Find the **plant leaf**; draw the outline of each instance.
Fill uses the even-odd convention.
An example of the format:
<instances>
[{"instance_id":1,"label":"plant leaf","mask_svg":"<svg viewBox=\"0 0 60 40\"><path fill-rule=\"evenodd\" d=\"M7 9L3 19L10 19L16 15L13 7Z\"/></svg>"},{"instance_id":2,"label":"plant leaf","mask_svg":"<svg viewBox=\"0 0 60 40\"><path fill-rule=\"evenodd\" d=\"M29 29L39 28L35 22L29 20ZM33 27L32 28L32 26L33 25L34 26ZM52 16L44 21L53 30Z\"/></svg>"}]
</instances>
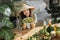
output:
<instances>
[{"instance_id":1,"label":"plant leaf","mask_svg":"<svg viewBox=\"0 0 60 40\"><path fill-rule=\"evenodd\" d=\"M11 22L10 22L9 18L5 17L4 17L1 22L3 25L8 27L13 28L14 26L15 25Z\"/></svg>"},{"instance_id":2,"label":"plant leaf","mask_svg":"<svg viewBox=\"0 0 60 40\"><path fill-rule=\"evenodd\" d=\"M1 33L0 31L0 36L3 38L5 38L5 40L12 40L14 36L13 32L10 31L12 31L11 28L7 27L3 27L0 29Z\"/></svg>"}]
</instances>

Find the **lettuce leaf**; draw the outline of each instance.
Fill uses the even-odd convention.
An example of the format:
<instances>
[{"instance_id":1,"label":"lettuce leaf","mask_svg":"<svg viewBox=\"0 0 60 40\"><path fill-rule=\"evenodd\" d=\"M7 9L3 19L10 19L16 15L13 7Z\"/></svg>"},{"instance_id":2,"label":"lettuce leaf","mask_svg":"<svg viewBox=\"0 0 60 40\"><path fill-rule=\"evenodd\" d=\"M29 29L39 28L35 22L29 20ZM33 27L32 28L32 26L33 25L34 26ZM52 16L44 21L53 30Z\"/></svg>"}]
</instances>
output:
<instances>
[{"instance_id":1,"label":"lettuce leaf","mask_svg":"<svg viewBox=\"0 0 60 40\"><path fill-rule=\"evenodd\" d=\"M14 33L13 33L11 28L7 27L2 27L0 30L0 37L4 38L4 40L12 40L14 37Z\"/></svg>"}]
</instances>

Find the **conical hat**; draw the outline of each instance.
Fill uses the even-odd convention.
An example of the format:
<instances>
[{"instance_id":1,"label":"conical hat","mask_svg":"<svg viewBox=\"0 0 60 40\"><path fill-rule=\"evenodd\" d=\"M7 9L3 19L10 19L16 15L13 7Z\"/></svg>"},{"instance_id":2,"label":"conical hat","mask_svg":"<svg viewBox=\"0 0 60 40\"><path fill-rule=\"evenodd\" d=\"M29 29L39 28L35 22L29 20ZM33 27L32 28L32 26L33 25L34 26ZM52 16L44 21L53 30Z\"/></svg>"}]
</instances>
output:
<instances>
[{"instance_id":1,"label":"conical hat","mask_svg":"<svg viewBox=\"0 0 60 40\"><path fill-rule=\"evenodd\" d=\"M17 15L19 15L19 13L27 9L30 9L32 12L35 8L32 6L31 6L24 4L20 5L18 4L15 8L16 12L17 10Z\"/></svg>"}]
</instances>

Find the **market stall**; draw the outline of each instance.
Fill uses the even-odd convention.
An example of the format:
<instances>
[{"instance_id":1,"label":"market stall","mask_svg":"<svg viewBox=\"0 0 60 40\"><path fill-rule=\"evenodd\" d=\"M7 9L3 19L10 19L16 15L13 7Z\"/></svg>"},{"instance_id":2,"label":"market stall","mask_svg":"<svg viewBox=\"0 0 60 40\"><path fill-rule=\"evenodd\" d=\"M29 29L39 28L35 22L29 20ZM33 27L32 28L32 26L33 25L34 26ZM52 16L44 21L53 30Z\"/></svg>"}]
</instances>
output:
<instances>
[{"instance_id":1,"label":"market stall","mask_svg":"<svg viewBox=\"0 0 60 40\"><path fill-rule=\"evenodd\" d=\"M51 39L50 40L54 40L54 39L57 40L58 39L59 40L59 37L60 37L59 33L60 34L60 26L59 27L60 23L57 24L57 27L56 30L55 29L53 31L51 29L52 32L51 35L49 36L49 33L45 31L48 26L48 25L46 25L46 28L44 28L44 26L36 27L20 37L20 36L16 37L14 40L17 40L17 39L20 40L20 39L24 39L24 40L33 40L34 39L34 40L39 40L41 36L43 36L44 37L43 34L44 34L47 40ZM53 28L55 27L55 24L51 26L53 26ZM45 32L47 33L45 34ZM57 31L55 32L55 31ZM40 32L42 32L40 33ZM41 34L42 33L42 35ZM55 34L55 33L57 33ZM34 35L36 35L34 36ZM52 29L52 28L51 28ZM40 36L39 35L40 35ZM53 36L52 36L53 35Z\"/></svg>"}]
</instances>

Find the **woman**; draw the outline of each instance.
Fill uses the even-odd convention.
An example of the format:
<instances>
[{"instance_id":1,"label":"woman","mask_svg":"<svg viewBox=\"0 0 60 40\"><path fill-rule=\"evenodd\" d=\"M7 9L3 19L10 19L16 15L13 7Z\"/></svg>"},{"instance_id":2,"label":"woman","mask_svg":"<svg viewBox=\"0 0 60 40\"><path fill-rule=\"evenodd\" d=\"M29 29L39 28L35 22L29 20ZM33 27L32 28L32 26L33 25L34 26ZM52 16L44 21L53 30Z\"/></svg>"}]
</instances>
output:
<instances>
[{"instance_id":1,"label":"woman","mask_svg":"<svg viewBox=\"0 0 60 40\"><path fill-rule=\"evenodd\" d=\"M23 28L21 29L26 29L28 24L29 25L30 25L30 28L34 28L37 21L36 16L35 14L32 14L32 12L34 9L34 7L26 5L27 4L22 4L18 9L20 10L17 12L17 14L19 21L20 24L19 25ZM34 20L34 22L28 23L30 24L25 23L22 22L23 19L28 17L32 17ZM19 9L19 8L20 8L21 9Z\"/></svg>"}]
</instances>

